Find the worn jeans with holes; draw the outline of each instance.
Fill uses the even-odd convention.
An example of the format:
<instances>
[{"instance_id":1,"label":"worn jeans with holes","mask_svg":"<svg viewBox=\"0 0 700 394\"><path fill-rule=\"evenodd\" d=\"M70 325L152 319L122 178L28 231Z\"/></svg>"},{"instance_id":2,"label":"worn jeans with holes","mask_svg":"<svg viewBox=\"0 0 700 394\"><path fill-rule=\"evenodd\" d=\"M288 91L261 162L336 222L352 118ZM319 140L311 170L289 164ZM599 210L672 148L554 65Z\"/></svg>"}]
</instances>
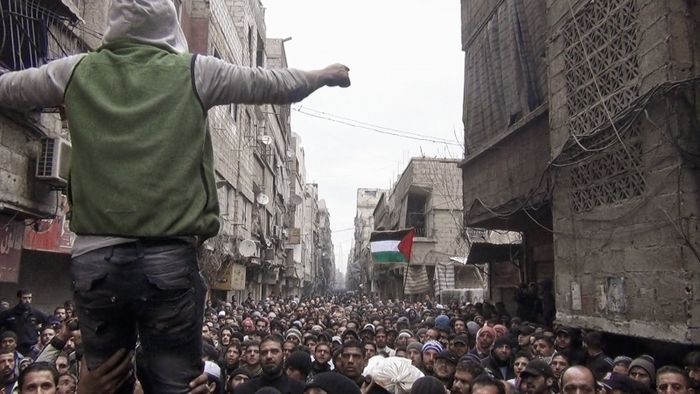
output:
<instances>
[{"instance_id":1,"label":"worn jeans with holes","mask_svg":"<svg viewBox=\"0 0 700 394\"><path fill-rule=\"evenodd\" d=\"M137 375L146 393L188 393L188 383L201 374L203 366L201 359L202 347L201 333L205 295L205 284L198 270L194 246L178 240L140 241L102 248L71 259L71 270L74 286L74 297L81 330L85 358L89 369L94 370L119 349L134 349L137 339L141 345L138 361ZM117 392L122 393L133 393L133 377Z\"/></svg>"}]
</instances>

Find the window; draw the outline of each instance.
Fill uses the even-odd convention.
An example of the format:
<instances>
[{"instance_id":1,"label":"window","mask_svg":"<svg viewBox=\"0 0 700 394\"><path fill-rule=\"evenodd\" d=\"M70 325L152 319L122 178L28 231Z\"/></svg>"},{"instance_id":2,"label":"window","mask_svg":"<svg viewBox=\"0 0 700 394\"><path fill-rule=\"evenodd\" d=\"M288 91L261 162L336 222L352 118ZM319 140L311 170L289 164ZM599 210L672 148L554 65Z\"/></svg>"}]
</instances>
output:
<instances>
[{"instance_id":1,"label":"window","mask_svg":"<svg viewBox=\"0 0 700 394\"><path fill-rule=\"evenodd\" d=\"M256 52L256 66L260 67L264 67L265 59L265 51L264 42L260 36L258 36Z\"/></svg>"},{"instance_id":2,"label":"window","mask_svg":"<svg viewBox=\"0 0 700 394\"><path fill-rule=\"evenodd\" d=\"M249 27L248 32L248 46L249 64L251 67L255 66L254 61L255 58L254 53L254 43L255 41L253 36L254 34L252 27Z\"/></svg>"},{"instance_id":3,"label":"window","mask_svg":"<svg viewBox=\"0 0 700 394\"><path fill-rule=\"evenodd\" d=\"M40 66L55 58L67 55L67 50L57 37L56 33L49 29L66 29L73 23L77 22L77 16L62 2L54 0L27 1L23 0L0 0L0 20L2 20L2 38L0 42L0 60L2 67L12 70L20 70ZM52 54L52 50L59 50L59 53Z\"/></svg>"},{"instance_id":4,"label":"window","mask_svg":"<svg viewBox=\"0 0 700 394\"><path fill-rule=\"evenodd\" d=\"M427 228L425 208L426 206L428 196L424 194L414 193L410 193L407 200L406 227L415 227L417 237L427 237Z\"/></svg>"}]
</instances>

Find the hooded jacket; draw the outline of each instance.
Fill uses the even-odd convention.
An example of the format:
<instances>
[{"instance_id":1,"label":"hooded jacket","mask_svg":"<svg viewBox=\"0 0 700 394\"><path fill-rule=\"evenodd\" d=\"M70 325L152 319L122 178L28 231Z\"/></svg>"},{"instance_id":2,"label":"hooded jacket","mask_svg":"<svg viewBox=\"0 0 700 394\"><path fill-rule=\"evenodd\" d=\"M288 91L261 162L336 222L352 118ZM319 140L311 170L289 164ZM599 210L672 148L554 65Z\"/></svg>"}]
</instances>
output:
<instances>
[{"instance_id":1,"label":"hooded jacket","mask_svg":"<svg viewBox=\"0 0 700 394\"><path fill-rule=\"evenodd\" d=\"M171 0L112 0L108 14L108 24L101 47L92 53L76 55L54 61L43 66L0 76L0 105L21 110L65 105L73 145L69 196L72 206L71 229L79 236L74 249L74 255L100 247L121 243L137 237L214 236L219 229L212 146L207 130L207 111L214 106L233 103L254 104L283 104L299 101L324 84L313 74L291 69L270 70L237 66L213 57L188 54L186 40L178 21L176 9Z\"/></svg>"}]
</instances>

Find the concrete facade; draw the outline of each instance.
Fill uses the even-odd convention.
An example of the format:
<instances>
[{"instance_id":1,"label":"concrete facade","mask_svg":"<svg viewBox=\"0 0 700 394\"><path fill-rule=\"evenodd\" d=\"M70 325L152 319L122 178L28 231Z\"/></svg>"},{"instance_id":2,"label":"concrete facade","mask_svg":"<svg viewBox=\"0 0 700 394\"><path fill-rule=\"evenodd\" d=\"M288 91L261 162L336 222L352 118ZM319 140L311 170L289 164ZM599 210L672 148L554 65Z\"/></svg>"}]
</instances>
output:
<instances>
[{"instance_id":1,"label":"concrete facade","mask_svg":"<svg viewBox=\"0 0 700 394\"><path fill-rule=\"evenodd\" d=\"M691 152L698 152L697 120L700 109L698 84L669 84L697 76L700 65L700 5L688 2L633 0L588 2L547 1L550 44L548 53L550 90L551 157L555 158L553 210L556 280L557 320L563 323L599 329L612 333L690 344L700 344L700 306L697 285L700 281L700 245L697 235L699 206L697 160ZM646 111L636 115L630 109Z\"/></svg>"},{"instance_id":2,"label":"concrete facade","mask_svg":"<svg viewBox=\"0 0 700 394\"><path fill-rule=\"evenodd\" d=\"M548 191L548 178L547 171L549 159L548 88L546 52L546 9L543 1L467 1L462 3L462 43L465 54L465 88L464 92L465 158L459 165L462 169L465 225L482 229L520 232L522 240L522 252L519 257L519 282L499 284L508 290L491 295L508 304L511 291L521 282L536 282L553 277L553 237L545 228L551 228L551 197Z\"/></svg>"},{"instance_id":3,"label":"concrete facade","mask_svg":"<svg viewBox=\"0 0 700 394\"><path fill-rule=\"evenodd\" d=\"M697 121L699 111L697 78L700 61L700 7L694 2L634 0L592 2L568 0L494 2L463 0L463 48L465 52L465 143L468 153L462 164L464 179L464 199L466 224L521 231L524 239L524 259L520 279L528 282L554 277L557 322L587 329L598 329L613 334L687 344L700 344L698 291L698 216ZM489 61L503 60L498 67L489 67Z\"/></svg>"}]
</instances>

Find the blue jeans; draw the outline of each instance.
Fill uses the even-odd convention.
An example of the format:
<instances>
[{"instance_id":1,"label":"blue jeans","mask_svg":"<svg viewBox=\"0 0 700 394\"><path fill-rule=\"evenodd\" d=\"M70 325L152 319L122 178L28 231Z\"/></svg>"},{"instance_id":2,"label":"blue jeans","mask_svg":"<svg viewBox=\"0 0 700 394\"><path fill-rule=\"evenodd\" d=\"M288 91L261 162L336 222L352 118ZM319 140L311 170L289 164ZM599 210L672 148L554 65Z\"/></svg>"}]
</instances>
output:
<instances>
[{"instance_id":1,"label":"blue jeans","mask_svg":"<svg viewBox=\"0 0 700 394\"><path fill-rule=\"evenodd\" d=\"M98 249L72 259L71 265L74 287L74 296L82 337L84 355L89 369L93 371L120 348L131 350L139 343L137 375L146 393L188 393L188 383L201 374L203 366L201 359L202 347L201 333L205 296L205 284L198 270L195 247L177 239L145 240ZM118 393L133 393L133 382L131 378Z\"/></svg>"}]
</instances>

